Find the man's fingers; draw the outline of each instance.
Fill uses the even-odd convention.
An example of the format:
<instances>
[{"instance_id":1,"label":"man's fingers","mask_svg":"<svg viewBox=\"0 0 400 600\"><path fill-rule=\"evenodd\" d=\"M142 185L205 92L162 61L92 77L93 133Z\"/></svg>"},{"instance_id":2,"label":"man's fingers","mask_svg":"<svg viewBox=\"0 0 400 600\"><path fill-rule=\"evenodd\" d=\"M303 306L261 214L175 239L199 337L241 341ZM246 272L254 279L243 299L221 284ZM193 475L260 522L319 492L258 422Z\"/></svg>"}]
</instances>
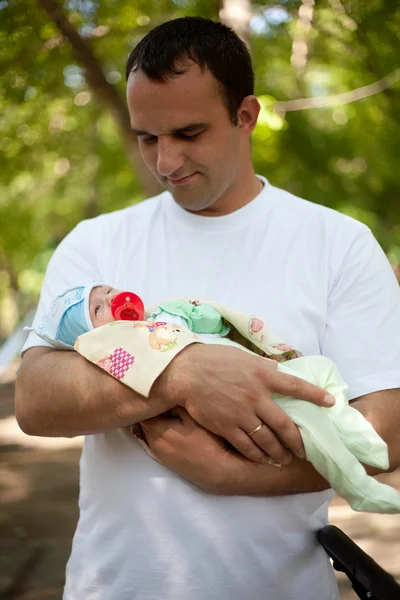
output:
<instances>
[{"instance_id":1,"label":"man's fingers","mask_svg":"<svg viewBox=\"0 0 400 600\"><path fill-rule=\"evenodd\" d=\"M249 435L240 429L236 429L232 435L226 438L241 454L253 462L266 462L266 456L264 452L254 443Z\"/></svg>"},{"instance_id":2,"label":"man's fingers","mask_svg":"<svg viewBox=\"0 0 400 600\"><path fill-rule=\"evenodd\" d=\"M270 369L277 370L278 366L278 362L274 359L264 358L266 357L261 357L263 361L263 364L264 368L266 367Z\"/></svg>"},{"instance_id":3,"label":"man's fingers","mask_svg":"<svg viewBox=\"0 0 400 600\"><path fill-rule=\"evenodd\" d=\"M162 416L158 416L139 422L148 440L149 439L155 439L164 435L167 431L171 431L172 429L182 427L182 425L179 419Z\"/></svg>"},{"instance_id":4,"label":"man's fingers","mask_svg":"<svg viewBox=\"0 0 400 600\"><path fill-rule=\"evenodd\" d=\"M187 411L182 407L178 406L174 407L174 411L179 417L184 425L188 425L194 423L194 421Z\"/></svg>"},{"instance_id":5,"label":"man's fingers","mask_svg":"<svg viewBox=\"0 0 400 600\"><path fill-rule=\"evenodd\" d=\"M265 376L268 388L281 395L308 401L317 405L325 407L332 407L335 403L335 398L325 390L300 378L284 373L276 372L269 370Z\"/></svg>"},{"instance_id":6,"label":"man's fingers","mask_svg":"<svg viewBox=\"0 0 400 600\"><path fill-rule=\"evenodd\" d=\"M305 458L304 446L300 432L297 426L283 410L276 403L268 403L268 405L260 403L257 413L258 417L268 426L262 428L252 436L254 442L258 445L280 464L288 464L278 459L276 452L282 457L287 457L288 449L300 458ZM271 440L268 430L273 433L274 440ZM279 443L277 447L275 440Z\"/></svg>"},{"instance_id":7,"label":"man's fingers","mask_svg":"<svg viewBox=\"0 0 400 600\"><path fill-rule=\"evenodd\" d=\"M271 427L262 422L262 417L260 417L262 426L250 436L252 441L260 448L264 451L264 453L281 465L286 465L290 463L292 459L292 453L288 449L284 447L280 440L276 436L274 431L271 431ZM269 425L271 425L271 420L269 419ZM301 443L301 436L300 438L300 445ZM293 427L297 430L296 426ZM290 423L292 423L289 418Z\"/></svg>"}]
</instances>

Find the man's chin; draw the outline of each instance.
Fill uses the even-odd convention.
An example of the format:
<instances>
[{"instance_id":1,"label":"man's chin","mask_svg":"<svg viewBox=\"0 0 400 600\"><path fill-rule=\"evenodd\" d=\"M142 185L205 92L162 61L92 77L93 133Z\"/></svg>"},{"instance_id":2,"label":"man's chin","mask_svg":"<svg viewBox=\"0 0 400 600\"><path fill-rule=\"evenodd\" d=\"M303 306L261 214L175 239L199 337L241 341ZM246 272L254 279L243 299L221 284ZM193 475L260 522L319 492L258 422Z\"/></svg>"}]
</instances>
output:
<instances>
[{"instance_id":1,"label":"man's chin","mask_svg":"<svg viewBox=\"0 0 400 600\"><path fill-rule=\"evenodd\" d=\"M170 192L171 194L178 205L186 210L193 212L198 212L203 210L207 207L207 203L205 203L203 199L200 199L183 197L183 195Z\"/></svg>"},{"instance_id":2,"label":"man's chin","mask_svg":"<svg viewBox=\"0 0 400 600\"><path fill-rule=\"evenodd\" d=\"M192 212L199 212L203 211L211 206L214 202L208 196L198 190L191 190L189 193L189 190L178 189L169 189L169 190L175 201L180 207Z\"/></svg>"},{"instance_id":3,"label":"man's chin","mask_svg":"<svg viewBox=\"0 0 400 600\"><path fill-rule=\"evenodd\" d=\"M201 211L209 207L212 202L200 189L190 189L178 188L167 184L165 187L171 194L177 204L186 210L196 212Z\"/></svg>"},{"instance_id":4,"label":"man's chin","mask_svg":"<svg viewBox=\"0 0 400 600\"><path fill-rule=\"evenodd\" d=\"M205 210L211 206L214 202L206 193L206 190L202 189L204 181L199 172L195 172L194 180L186 184L178 185L171 183L168 179L156 177L159 182L172 196L177 204L182 208L191 212L200 212Z\"/></svg>"}]
</instances>

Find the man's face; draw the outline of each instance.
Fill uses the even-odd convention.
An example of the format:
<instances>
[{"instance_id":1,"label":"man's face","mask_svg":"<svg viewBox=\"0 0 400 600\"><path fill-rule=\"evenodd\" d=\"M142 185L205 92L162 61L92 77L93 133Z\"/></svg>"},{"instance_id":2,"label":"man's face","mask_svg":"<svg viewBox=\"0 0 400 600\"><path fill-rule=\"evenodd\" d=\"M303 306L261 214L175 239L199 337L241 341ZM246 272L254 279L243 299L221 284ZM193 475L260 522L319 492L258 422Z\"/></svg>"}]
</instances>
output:
<instances>
[{"instance_id":1,"label":"man's face","mask_svg":"<svg viewBox=\"0 0 400 600\"><path fill-rule=\"evenodd\" d=\"M188 62L186 72L165 83L151 81L141 70L131 74L128 82L127 97L132 127L137 133L140 152L145 163L163 187L170 191L176 202L185 209L205 214L225 214L230 211L228 201L239 175L241 159L245 148L248 153L248 136L232 124L228 111L224 103L216 80L207 69L202 72L197 64Z\"/></svg>"}]
</instances>

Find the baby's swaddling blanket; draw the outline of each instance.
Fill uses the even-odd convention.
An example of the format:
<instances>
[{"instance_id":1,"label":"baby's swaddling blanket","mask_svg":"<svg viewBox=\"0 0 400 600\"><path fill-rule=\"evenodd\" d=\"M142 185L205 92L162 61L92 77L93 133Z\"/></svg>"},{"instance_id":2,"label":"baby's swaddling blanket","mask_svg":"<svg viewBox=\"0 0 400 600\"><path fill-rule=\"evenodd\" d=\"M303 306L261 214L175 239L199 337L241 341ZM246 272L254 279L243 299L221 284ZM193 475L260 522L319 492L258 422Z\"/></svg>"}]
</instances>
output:
<instances>
[{"instance_id":1,"label":"baby's swaddling blanket","mask_svg":"<svg viewBox=\"0 0 400 600\"><path fill-rule=\"evenodd\" d=\"M278 370L306 380L325 389L335 397L337 403L331 408L323 408L308 402L274 394L273 399L298 426L302 436L307 458L331 485L338 494L348 501L354 510L384 513L400 513L400 496L395 489L368 476L361 462L383 469L388 469L388 452L387 445L363 416L348 404L347 387L335 365L327 358L320 356L302 357L301 353L268 330L263 320L237 311L218 303L200 300L189 300L194 305L208 305L218 311L228 332L227 337L219 337L213 343L234 345L244 350L257 353L264 358L278 360ZM76 351L120 381L142 395L148 398L152 384L179 352L190 344L201 341L196 334L181 325L175 325L171 316L171 322L151 320L139 322L117 321L91 331L79 337L75 345ZM145 316L154 314L153 308ZM176 301L188 302L187 298Z\"/></svg>"}]
</instances>

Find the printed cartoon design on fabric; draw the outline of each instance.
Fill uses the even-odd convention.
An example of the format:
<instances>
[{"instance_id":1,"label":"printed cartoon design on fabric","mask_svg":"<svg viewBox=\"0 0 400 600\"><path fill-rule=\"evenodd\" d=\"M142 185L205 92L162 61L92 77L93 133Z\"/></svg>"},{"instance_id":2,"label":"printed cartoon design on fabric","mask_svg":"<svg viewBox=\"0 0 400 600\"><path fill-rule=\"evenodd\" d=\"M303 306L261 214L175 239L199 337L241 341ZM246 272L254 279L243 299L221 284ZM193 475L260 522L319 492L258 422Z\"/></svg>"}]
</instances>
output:
<instances>
[{"instance_id":1,"label":"printed cartoon design on fabric","mask_svg":"<svg viewBox=\"0 0 400 600\"><path fill-rule=\"evenodd\" d=\"M133 328L147 327L149 334L149 339L148 337L149 344L153 349L158 351L163 352L176 348L177 344L178 344L177 333L186 332L186 330L175 324L169 324L166 322L159 322L146 321L142 322L133 322ZM192 335L197 338L195 334Z\"/></svg>"},{"instance_id":2,"label":"printed cartoon design on fabric","mask_svg":"<svg viewBox=\"0 0 400 600\"><path fill-rule=\"evenodd\" d=\"M113 363L111 357L107 357L107 358L102 359L96 363L98 367L102 368L104 370L109 373L111 369Z\"/></svg>"},{"instance_id":3,"label":"printed cartoon design on fabric","mask_svg":"<svg viewBox=\"0 0 400 600\"><path fill-rule=\"evenodd\" d=\"M256 317L251 317L249 329L250 333L250 335L260 332L264 327L264 322L260 319Z\"/></svg>"},{"instance_id":4,"label":"printed cartoon design on fabric","mask_svg":"<svg viewBox=\"0 0 400 600\"><path fill-rule=\"evenodd\" d=\"M177 333L186 331L177 325L173 325L169 327L165 326L158 327L151 331L149 337L149 343L152 348L159 351L163 352L167 351L176 347L178 342L177 339Z\"/></svg>"},{"instance_id":5,"label":"printed cartoon design on fabric","mask_svg":"<svg viewBox=\"0 0 400 600\"><path fill-rule=\"evenodd\" d=\"M189 299L188 302L194 306L198 306L200 305L200 301L196 299Z\"/></svg>"},{"instance_id":6,"label":"printed cartoon design on fabric","mask_svg":"<svg viewBox=\"0 0 400 600\"><path fill-rule=\"evenodd\" d=\"M167 324L167 322L162 322L156 321L158 322L148 323L146 325L147 327L150 333L151 333L156 329L160 327L165 327Z\"/></svg>"},{"instance_id":7,"label":"printed cartoon design on fabric","mask_svg":"<svg viewBox=\"0 0 400 600\"><path fill-rule=\"evenodd\" d=\"M271 350L275 349L279 351L279 354L271 354L270 358L278 361L278 362L282 361L291 360L295 358L298 358L303 356L301 352L298 351L289 344L287 343L279 343L271 346Z\"/></svg>"},{"instance_id":8,"label":"printed cartoon design on fabric","mask_svg":"<svg viewBox=\"0 0 400 600\"><path fill-rule=\"evenodd\" d=\"M303 356L301 352L298 351L289 344L285 343L279 343L271 345L267 345L268 336L265 335L266 331L266 326L263 320L254 316L250 316L248 323L248 330L249 340L245 337L233 326L224 319L227 324L231 325L231 329L226 337L231 340L243 346L249 350L263 357L282 362ZM255 342L262 344L264 349L260 348Z\"/></svg>"},{"instance_id":9,"label":"printed cartoon design on fabric","mask_svg":"<svg viewBox=\"0 0 400 600\"><path fill-rule=\"evenodd\" d=\"M248 339L243 336L234 326L225 319L223 319L223 322L231 327L230 331L226 336L226 338L231 340L243 346L254 353L264 357L270 357L254 343Z\"/></svg>"},{"instance_id":10,"label":"printed cartoon design on fabric","mask_svg":"<svg viewBox=\"0 0 400 600\"><path fill-rule=\"evenodd\" d=\"M96 363L99 367L106 371L118 380L123 379L130 366L134 363L135 359L132 355L122 348L118 348L113 351L111 355L100 360Z\"/></svg>"},{"instance_id":11,"label":"printed cartoon design on fabric","mask_svg":"<svg viewBox=\"0 0 400 600\"><path fill-rule=\"evenodd\" d=\"M252 338L262 343L264 342L264 330L265 324L263 320L257 317L251 316L249 322L248 330L249 332L249 338L252 339Z\"/></svg>"}]
</instances>

